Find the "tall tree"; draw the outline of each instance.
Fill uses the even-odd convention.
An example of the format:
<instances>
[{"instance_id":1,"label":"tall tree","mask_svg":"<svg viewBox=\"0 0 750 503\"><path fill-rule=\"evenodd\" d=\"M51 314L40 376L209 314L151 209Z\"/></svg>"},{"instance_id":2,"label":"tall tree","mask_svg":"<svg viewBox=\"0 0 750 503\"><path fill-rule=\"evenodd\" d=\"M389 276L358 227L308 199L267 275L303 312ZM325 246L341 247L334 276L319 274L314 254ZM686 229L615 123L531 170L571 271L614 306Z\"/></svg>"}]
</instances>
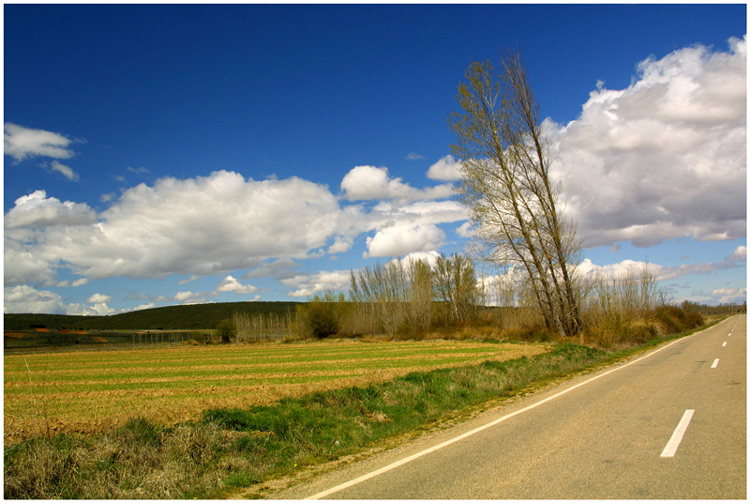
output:
<instances>
[{"instance_id":1,"label":"tall tree","mask_svg":"<svg viewBox=\"0 0 750 503\"><path fill-rule=\"evenodd\" d=\"M459 189L464 203L469 207L477 227L477 237L485 245L490 259L505 264L511 262L520 263L527 274L533 295L548 328L569 336L580 332L581 324L578 296L569 264L577 259L580 250L573 223L562 216L558 207L558 188L550 181L548 146L539 116L539 110L528 82L526 71L519 52L507 51L502 55L498 75L490 62L470 64L464 81L459 84L457 99L462 111L453 113L448 120L458 140L452 147L453 153L462 160L462 182Z\"/></svg>"}]
</instances>

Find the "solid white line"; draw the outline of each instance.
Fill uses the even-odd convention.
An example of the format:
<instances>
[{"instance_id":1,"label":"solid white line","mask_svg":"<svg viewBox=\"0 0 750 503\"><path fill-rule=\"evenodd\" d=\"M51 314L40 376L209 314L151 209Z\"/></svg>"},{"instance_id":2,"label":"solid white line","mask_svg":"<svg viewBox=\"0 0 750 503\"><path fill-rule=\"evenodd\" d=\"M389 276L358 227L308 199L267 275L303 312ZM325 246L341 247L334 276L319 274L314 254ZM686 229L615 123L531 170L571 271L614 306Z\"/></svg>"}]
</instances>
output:
<instances>
[{"instance_id":1,"label":"solid white line","mask_svg":"<svg viewBox=\"0 0 750 503\"><path fill-rule=\"evenodd\" d=\"M665 458L674 456L678 448L695 411L692 409L685 410L685 412L664 449L660 457Z\"/></svg>"},{"instance_id":2,"label":"solid white line","mask_svg":"<svg viewBox=\"0 0 750 503\"><path fill-rule=\"evenodd\" d=\"M526 407L506 415L482 426L427 449L397 461L379 469L306 498L306 500L313 500L322 499L329 495L353 486L399 467L419 458L448 446L494 426L555 399L607 375L620 370L652 356L676 343L683 341L692 336L692 335L674 341L654 351L628 363L605 372L555 394Z\"/></svg>"},{"instance_id":3,"label":"solid white line","mask_svg":"<svg viewBox=\"0 0 750 503\"><path fill-rule=\"evenodd\" d=\"M719 360L718 358L714 360L711 366L712 369L716 368L718 366Z\"/></svg>"}]
</instances>

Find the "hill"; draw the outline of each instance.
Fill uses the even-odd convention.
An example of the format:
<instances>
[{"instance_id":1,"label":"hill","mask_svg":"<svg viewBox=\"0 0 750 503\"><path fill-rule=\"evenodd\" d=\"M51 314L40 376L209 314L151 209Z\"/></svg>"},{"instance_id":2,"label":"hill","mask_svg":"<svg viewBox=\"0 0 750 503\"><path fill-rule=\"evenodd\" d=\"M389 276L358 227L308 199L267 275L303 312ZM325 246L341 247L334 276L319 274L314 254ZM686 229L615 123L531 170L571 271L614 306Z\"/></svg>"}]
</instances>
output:
<instances>
[{"instance_id":1,"label":"hill","mask_svg":"<svg viewBox=\"0 0 750 503\"><path fill-rule=\"evenodd\" d=\"M231 302L160 307L106 316L92 316L18 313L5 313L4 318L4 330L24 330L35 328L94 330L115 330L120 329L137 330L141 329L145 330L210 329L215 328L218 322L231 317L236 312L245 312L251 314L282 314L294 313L299 302Z\"/></svg>"}]
</instances>

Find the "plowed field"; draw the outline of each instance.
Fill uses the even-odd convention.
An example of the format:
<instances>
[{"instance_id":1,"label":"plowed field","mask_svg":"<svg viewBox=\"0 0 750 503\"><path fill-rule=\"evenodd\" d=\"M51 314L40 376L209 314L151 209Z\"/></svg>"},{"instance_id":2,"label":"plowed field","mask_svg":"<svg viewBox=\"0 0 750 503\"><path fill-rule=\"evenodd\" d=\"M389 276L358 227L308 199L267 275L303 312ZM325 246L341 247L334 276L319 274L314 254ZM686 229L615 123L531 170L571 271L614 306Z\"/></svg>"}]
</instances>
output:
<instances>
[{"instance_id":1,"label":"plowed field","mask_svg":"<svg viewBox=\"0 0 750 503\"><path fill-rule=\"evenodd\" d=\"M477 363L488 360L506 360L539 354L548 350L548 346L451 341L362 342L358 341L326 341L308 343L211 346L196 347L182 346L154 349L9 355L4 356L4 400L5 444L39 434L63 432L95 432L123 424L129 417L140 416L162 424L172 424L197 418L204 409L219 407L240 407L273 403L284 397L297 396L316 391L355 386L391 379L412 372Z\"/></svg>"}]
</instances>

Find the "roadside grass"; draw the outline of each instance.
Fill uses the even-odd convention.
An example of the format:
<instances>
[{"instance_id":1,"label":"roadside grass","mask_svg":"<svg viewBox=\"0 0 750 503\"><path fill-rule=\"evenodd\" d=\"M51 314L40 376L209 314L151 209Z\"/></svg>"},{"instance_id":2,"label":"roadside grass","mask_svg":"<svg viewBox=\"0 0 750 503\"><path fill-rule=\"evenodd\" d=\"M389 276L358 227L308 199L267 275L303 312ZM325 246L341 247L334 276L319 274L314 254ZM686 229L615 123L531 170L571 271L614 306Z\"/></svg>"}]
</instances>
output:
<instances>
[{"instance_id":1,"label":"roadside grass","mask_svg":"<svg viewBox=\"0 0 750 503\"><path fill-rule=\"evenodd\" d=\"M171 426L161 426L142 418L131 419L122 427L97 435L63 434L26 440L5 449L5 497L10 499L27 498L160 499L221 497L234 490L294 472L304 466L332 460L358 451L388 437L429 426L455 411L501 397L510 397L524 389L611 360L613 355L604 351L574 344L559 344L551 351L534 356L412 373L392 380L356 387L318 392L295 398L286 398L273 405L206 410L200 419Z\"/></svg>"}]
</instances>

